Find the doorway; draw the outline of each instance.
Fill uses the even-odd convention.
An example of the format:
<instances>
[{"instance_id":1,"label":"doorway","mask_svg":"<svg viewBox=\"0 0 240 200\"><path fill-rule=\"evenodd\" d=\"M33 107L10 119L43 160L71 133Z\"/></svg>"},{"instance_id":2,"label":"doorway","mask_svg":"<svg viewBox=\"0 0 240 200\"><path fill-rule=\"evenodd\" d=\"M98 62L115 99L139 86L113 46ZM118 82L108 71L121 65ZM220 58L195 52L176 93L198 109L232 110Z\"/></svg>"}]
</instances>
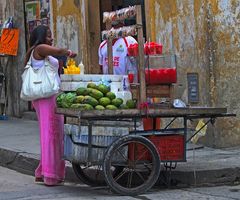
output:
<instances>
[{"instance_id":1,"label":"doorway","mask_svg":"<svg viewBox=\"0 0 240 200\"><path fill-rule=\"evenodd\" d=\"M143 22L142 20L143 28L143 35L145 39L146 37L146 24L145 11L145 7L144 0L101 0L97 1L89 1L89 30L90 34L89 35L89 40L90 66L90 73L99 73L98 60L98 48L102 40L101 36L101 32L107 28L103 22L103 13L105 12L109 12L124 8L129 6L140 5L141 5L142 9L142 14ZM126 20L125 21L125 26L129 26L133 24L137 24L135 19L128 19Z\"/></svg>"}]
</instances>

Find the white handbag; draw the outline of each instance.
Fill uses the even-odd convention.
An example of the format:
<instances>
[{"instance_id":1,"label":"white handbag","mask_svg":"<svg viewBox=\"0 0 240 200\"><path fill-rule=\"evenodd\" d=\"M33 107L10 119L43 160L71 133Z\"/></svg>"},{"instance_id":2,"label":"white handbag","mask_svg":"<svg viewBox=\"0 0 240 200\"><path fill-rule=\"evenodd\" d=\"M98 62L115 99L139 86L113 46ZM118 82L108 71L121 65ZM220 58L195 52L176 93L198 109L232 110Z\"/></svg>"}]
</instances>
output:
<instances>
[{"instance_id":1,"label":"white handbag","mask_svg":"<svg viewBox=\"0 0 240 200\"><path fill-rule=\"evenodd\" d=\"M25 69L22 75L22 86L21 91L20 98L26 101L30 101L43 98L46 98L58 93L60 88L58 80L57 81L58 70L57 68L52 66L49 61L48 58L45 59L44 66L37 69L34 69L31 65L31 59L32 55L31 55L29 60L25 67Z\"/></svg>"}]
</instances>

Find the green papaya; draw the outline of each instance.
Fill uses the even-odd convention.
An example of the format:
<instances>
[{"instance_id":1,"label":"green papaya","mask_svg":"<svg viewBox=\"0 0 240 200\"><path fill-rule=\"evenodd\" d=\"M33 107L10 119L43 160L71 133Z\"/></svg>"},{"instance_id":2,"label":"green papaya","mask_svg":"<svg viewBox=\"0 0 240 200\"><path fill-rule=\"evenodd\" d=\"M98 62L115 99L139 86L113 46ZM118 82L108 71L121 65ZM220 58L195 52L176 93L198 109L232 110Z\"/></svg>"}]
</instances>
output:
<instances>
[{"instance_id":1,"label":"green papaya","mask_svg":"<svg viewBox=\"0 0 240 200\"><path fill-rule=\"evenodd\" d=\"M110 104L111 102L111 100L107 97L103 97L99 99L99 104L103 106L106 106Z\"/></svg>"},{"instance_id":2,"label":"green papaya","mask_svg":"<svg viewBox=\"0 0 240 200\"><path fill-rule=\"evenodd\" d=\"M122 106L121 104L119 108L122 109L129 109L127 105L126 104L122 104Z\"/></svg>"},{"instance_id":3,"label":"green papaya","mask_svg":"<svg viewBox=\"0 0 240 200\"><path fill-rule=\"evenodd\" d=\"M78 89L77 87L76 93L78 96L83 95L84 96L88 94L90 92L86 89L88 88L80 87Z\"/></svg>"},{"instance_id":4,"label":"green papaya","mask_svg":"<svg viewBox=\"0 0 240 200\"><path fill-rule=\"evenodd\" d=\"M89 104L93 106L94 107L98 105L99 103L96 99L90 96L85 96L83 102L85 104Z\"/></svg>"},{"instance_id":5,"label":"green papaya","mask_svg":"<svg viewBox=\"0 0 240 200\"><path fill-rule=\"evenodd\" d=\"M107 104L106 109L113 110L117 110L118 108L116 106L112 105L108 105Z\"/></svg>"},{"instance_id":6,"label":"green papaya","mask_svg":"<svg viewBox=\"0 0 240 200\"><path fill-rule=\"evenodd\" d=\"M97 89L97 85L96 84L91 82L92 83L88 83L87 86L87 88Z\"/></svg>"},{"instance_id":7,"label":"green papaya","mask_svg":"<svg viewBox=\"0 0 240 200\"><path fill-rule=\"evenodd\" d=\"M90 96L98 100L99 99L103 97L104 96L103 93L95 89L91 89L89 95Z\"/></svg>"},{"instance_id":8,"label":"green papaya","mask_svg":"<svg viewBox=\"0 0 240 200\"><path fill-rule=\"evenodd\" d=\"M93 110L95 108L93 106L89 104L85 104L84 110Z\"/></svg>"},{"instance_id":9,"label":"green papaya","mask_svg":"<svg viewBox=\"0 0 240 200\"><path fill-rule=\"evenodd\" d=\"M71 105L70 108L76 108L74 109L79 108L81 107L81 104L77 103L75 103Z\"/></svg>"},{"instance_id":10,"label":"green papaya","mask_svg":"<svg viewBox=\"0 0 240 200\"><path fill-rule=\"evenodd\" d=\"M110 90L108 86L107 88L107 86L103 84L99 84L97 87L97 89L103 93L104 94L108 93Z\"/></svg>"},{"instance_id":11,"label":"green papaya","mask_svg":"<svg viewBox=\"0 0 240 200\"><path fill-rule=\"evenodd\" d=\"M126 104L129 109L133 109L136 108L136 102L133 100L128 100L127 99Z\"/></svg>"},{"instance_id":12,"label":"green papaya","mask_svg":"<svg viewBox=\"0 0 240 200\"><path fill-rule=\"evenodd\" d=\"M78 95L80 96L76 96L75 100L74 98L74 103L82 103L84 99L84 96L82 95Z\"/></svg>"},{"instance_id":13,"label":"green papaya","mask_svg":"<svg viewBox=\"0 0 240 200\"><path fill-rule=\"evenodd\" d=\"M97 110L104 110L105 108L105 107L101 105L98 105L94 108Z\"/></svg>"},{"instance_id":14,"label":"green papaya","mask_svg":"<svg viewBox=\"0 0 240 200\"><path fill-rule=\"evenodd\" d=\"M106 94L106 98L107 97L111 100L115 99L116 97L116 96L113 92L109 92Z\"/></svg>"},{"instance_id":15,"label":"green papaya","mask_svg":"<svg viewBox=\"0 0 240 200\"><path fill-rule=\"evenodd\" d=\"M113 99L111 103L113 105L117 107L119 107L123 102L124 101L120 98L115 98L117 99Z\"/></svg>"}]
</instances>

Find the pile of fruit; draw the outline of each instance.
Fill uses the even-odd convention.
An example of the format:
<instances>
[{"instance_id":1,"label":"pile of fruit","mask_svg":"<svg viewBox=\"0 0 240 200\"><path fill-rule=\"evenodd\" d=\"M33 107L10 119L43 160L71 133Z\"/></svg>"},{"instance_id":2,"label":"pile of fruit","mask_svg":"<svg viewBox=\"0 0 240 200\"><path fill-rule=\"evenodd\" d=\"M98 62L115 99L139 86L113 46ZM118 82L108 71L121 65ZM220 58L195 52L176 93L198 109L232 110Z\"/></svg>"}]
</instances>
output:
<instances>
[{"instance_id":1,"label":"pile of fruit","mask_svg":"<svg viewBox=\"0 0 240 200\"><path fill-rule=\"evenodd\" d=\"M80 69L77 65L76 67L76 63L74 59L69 59L67 62L67 66L63 68L64 72L64 74L80 74Z\"/></svg>"},{"instance_id":2,"label":"pile of fruit","mask_svg":"<svg viewBox=\"0 0 240 200\"><path fill-rule=\"evenodd\" d=\"M87 88L83 87L78 88L75 92L71 92L61 93L57 98L57 106L61 108L73 108L83 110L92 110L94 109L99 110L110 109L108 110L125 109L132 109L136 108L136 102L133 100L127 100L125 105L124 103L123 105L123 100L120 98L116 98L116 96L112 91L111 93L109 88L103 84L101 84L97 85L93 83L88 83Z\"/></svg>"}]
</instances>

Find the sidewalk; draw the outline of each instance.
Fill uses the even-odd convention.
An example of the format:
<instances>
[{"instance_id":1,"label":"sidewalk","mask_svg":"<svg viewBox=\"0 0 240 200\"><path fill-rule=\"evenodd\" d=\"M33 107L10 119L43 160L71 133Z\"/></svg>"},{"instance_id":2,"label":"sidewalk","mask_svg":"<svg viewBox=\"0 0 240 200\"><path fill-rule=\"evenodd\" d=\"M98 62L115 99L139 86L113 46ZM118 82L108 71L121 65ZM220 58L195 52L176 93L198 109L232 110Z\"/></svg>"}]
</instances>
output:
<instances>
[{"instance_id":1,"label":"sidewalk","mask_svg":"<svg viewBox=\"0 0 240 200\"><path fill-rule=\"evenodd\" d=\"M240 148L221 149L201 148L193 150L189 144L187 154L187 162L178 163L176 169L172 170L172 178L179 186L200 185L214 185L239 183L240 179ZM38 122L36 121L25 119L10 118L9 120L0 120L0 165L10 168L25 174L34 175L34 171L38 163L40 150L39 141ZM72 170L70 163L67 163L66 181L79 182Z\"/></svg>"}]
</instances>

